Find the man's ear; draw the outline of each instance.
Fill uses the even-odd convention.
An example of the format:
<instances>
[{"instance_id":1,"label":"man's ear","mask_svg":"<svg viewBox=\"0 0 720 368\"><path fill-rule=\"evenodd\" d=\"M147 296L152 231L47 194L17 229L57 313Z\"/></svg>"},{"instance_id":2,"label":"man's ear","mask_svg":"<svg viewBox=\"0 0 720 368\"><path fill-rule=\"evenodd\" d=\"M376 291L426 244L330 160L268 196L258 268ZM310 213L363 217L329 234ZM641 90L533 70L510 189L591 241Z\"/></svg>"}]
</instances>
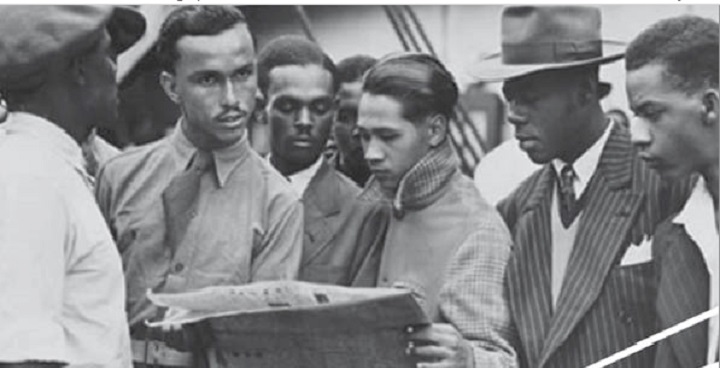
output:
<instances>
[{"instance_id":1,"label":"man's ear","mask_svg":"<svg viewBox=\"0 0 720 368\"><path fill-rule=\"evenodd\" d=\"M159 76L159 82L169 99L173 101L174 103L179 104L180 100L179 101L179 96L177 92L177 86L176 79L175 75L163 70Z\"/></svg>"},{"instance_id":2,"label":"man's ear","mask_svg":"<svg viewBox=\"0 0 720 368\"><path fill-rule=\"evenodd\" d=\"M71 78L74 83L78 85L84 85L87 81L87 66L85 60L85 58L81 56L82 57L76 57L71 60L68 67L66 75Z\"/></svg>"},{"instance_id":3,"label":"man's ear","mask_svg":"<svg viewBox=\"0 0 720 368\"><path fill-rule=\"evenodd\" d=\"M577 95L577 100L580 106L585 106L594 99L598 94L598 83L594 82L589 76L586 76L581 78L578 82Z\"/></svg>"},{"instance_id":4,"label":"man's ear","mask_svg":"<svg viewBox=\"0 0 720 368\"><path fill-rule=\"evenodd\" d=\"M428 118L427 125L428 123L429 141L430 146L434 148L438 146L443 143L446 138L449 123L447 118L440 114L434 114Z\"/></svg>"},{"instance_id":5,"label":"man's ear","mask_svg":"<svg viewBox=\"0 0 720 368\"><path fill-rule=\"evenodd\" d=\"M703 113L703 123L706 125L718 124L720 113L720 95L717 89L709 88L703 93L702 100L703 105L704 109L702 113Z\"/></svg>"}]
</instances>

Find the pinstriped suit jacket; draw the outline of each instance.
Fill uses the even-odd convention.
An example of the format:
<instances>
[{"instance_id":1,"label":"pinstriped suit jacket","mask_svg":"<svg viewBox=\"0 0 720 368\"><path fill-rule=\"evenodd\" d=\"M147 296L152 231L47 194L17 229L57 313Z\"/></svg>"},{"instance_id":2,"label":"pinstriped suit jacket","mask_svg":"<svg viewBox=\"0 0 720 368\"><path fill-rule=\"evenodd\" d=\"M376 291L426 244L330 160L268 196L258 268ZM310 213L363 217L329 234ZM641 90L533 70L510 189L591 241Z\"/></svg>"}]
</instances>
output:
<instances>
[{"instance_id":1,"label":"pinstriped suit jacket","mask_svg":"<svg viewBox=\"0 0 720 368\"><path fill-rule=\"evenodd\" d=\"M547 165L532 175L512 194L497 206L513 235L515 247L506 275L511 311L520 339L519 352L526 367L584 367L625 348L657 330L657 323L654 308L656 283L653 262L621 267L620 260L631 243L638 244L645 234L653 234L655 225L674 210L680 208L689 188L686 183L675 188L661 183L659 177L640 160L631 144L628 130L616 123L603 150L598 166L586 189L586 203L555 310L551 303L551 257L552 241L550 219L551 200L556 178L551 167ZM654 351L647 349L620 362L616 367L652 367ZM669 199L670 205L662 205L660 198Z\"/></svg>"},{"instance_id":2,"label":"pinstriped suit jacket","mask_svg":"<svg viewBox=\"0 0 720 368\"><path fill-rule=\"evenodd\" d=\"M658 226L653 243L653 258L657 259L658 271L658 284L657 311L661 329L669 328L708 309L709 291L709 275L701 252L697 245L688 235L682 225L674 224L669 220ZM659 342L656 349L656 368L699 367L705 365L708 342L708 325L706 321Z\"/></svg>"}]
</instances>

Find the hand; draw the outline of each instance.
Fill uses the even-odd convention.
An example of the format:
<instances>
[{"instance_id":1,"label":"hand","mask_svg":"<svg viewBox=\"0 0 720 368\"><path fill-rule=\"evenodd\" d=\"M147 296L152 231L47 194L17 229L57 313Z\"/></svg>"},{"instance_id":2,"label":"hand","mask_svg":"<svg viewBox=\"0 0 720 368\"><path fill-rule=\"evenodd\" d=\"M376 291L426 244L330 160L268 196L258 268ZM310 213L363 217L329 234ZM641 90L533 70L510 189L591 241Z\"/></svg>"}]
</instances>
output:
<instances>
[{"instance_id":1,"label":"hand","mask_svg":"<svg viewBox=\"0 0 720 368\"><path fill-rule=\"evenodd\" d=\"M407 328L408 340L408 346L406 353L418 362L416 366L419 368L462 368L473 367L474 363L471 346L453 326L449 324L439 324L435 324L420 326L410 326Z\"/></svg>"},{"instance_id":2,"label":"hand","mask_svg":"<svg viewBox=\"0 0 720 368\"><path fill-rule=\"evenodd\" d=\"M171 348L179 351L190 352L209 346L212 339L209 331L203 323L194 323L189 325L177 324L168 324L158 328L153 328L148 331L151 339L162 341Z\"/></svg>"}]
</instances>

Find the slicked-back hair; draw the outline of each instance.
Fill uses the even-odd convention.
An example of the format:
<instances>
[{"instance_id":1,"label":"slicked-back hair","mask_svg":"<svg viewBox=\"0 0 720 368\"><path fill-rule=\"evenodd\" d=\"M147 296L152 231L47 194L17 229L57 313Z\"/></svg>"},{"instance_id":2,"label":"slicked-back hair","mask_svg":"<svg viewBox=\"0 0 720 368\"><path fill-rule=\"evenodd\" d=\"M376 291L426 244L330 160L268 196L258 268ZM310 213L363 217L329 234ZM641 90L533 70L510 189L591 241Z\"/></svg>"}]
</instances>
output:
<instances>
[{"instance_id":1,"label":"slicked-back hair","mask_svg":"<svg viewBox=\"0 0 720 368\"><path fill-rule=\"evenodd\" d=\"M363 83L362 92L390 97L400 102L403 108L403 117L412 122L418 122L423 119L434 114L440 114L449 120L452 116L454 108L458 100L458 88L453 76L440 61L427 54L417 53L404 53L391 55L382 59L366 73Z\"/></svg>"},{"instance_id":2,"label":"slicked-back hair","mask_svg":"<svg viewBox=\"0 0 720 368\"><path fill-rule=\"evenodd\" d=\"M177 50L177 41L184 36L205 36L216 35L232 28L238 24L247 24L244 14L237 8L230 6L206 5L195 5L193 6L182 6L172 11L162 24L158 40L155 46L156 56L163 70L174 73L176 63L180 56Z\"/></svg>"},{"instance_id":3,"label":"slicked-back hair","mask_svg":"<svg viewBox=\"0 0 720 368\"><path fill-rule=\"evenodd\" d=\"M367 55L354 55L339 62L337 66L339 83L349 83L362 81L365 72L377 63L377 59Z\"/></svg>"},{"instance_id":4,"label":"slicked-back hair","mask_svg":"<svg viewBox=\"0 0 720 368\"><path fill-rule=\"evenodd\" d=\"M267 92L269 87L269 76L271 71L277 67L292 65L304 66L309 65L317 65L331 73L333 84L333 94L337 91L339 85L336 67L332 60L323 51L317 44L301 36L290 35L286 35L275 38L266 44L260 51L258 55L258 86L263 95L267 96Z\"/></svg>"},{"instance_id":5,"label":"slicked-back hair","mask_svg":"<svg viewBox=\"0 0 720 368\"><path fill-rule=\"evenodd\" d=\"M719 23L713 20L696 16L685 15L662 20L654 24L637 36L630 44L626 52L626 70L631 71L636 70L646 65L657 63L665 66L665 79L674 87L688 93L709 87L718 88Z\"/></svg>"}]
</instances>

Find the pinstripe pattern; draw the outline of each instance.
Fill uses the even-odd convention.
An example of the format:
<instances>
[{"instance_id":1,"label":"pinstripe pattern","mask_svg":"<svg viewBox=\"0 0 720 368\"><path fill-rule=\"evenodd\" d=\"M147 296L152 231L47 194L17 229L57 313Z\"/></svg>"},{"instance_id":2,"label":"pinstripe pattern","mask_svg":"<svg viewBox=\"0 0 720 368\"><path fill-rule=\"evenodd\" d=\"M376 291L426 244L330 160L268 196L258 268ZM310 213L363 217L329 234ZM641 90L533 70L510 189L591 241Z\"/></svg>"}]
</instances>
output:
<instances>
[{"instance_id":1,"label":"pinstripe pattern","mask_svg":"<svg viewBox=\"0 0 720 368\"><path fill-rule=\"evenodd\" d=\"M655 283L653 263L619 267L619 261L632 240L638 244L644 234L652 234L655 226L667 213L667 209L680 208L673 196L681 193L685 199L689 185L678 190L662 187L659 178L640 161L632 147L627 129L616 125L606 143L597 168L586 189L587 204L581 216L578 230L555 313L551 311L550 272L551 235L550 230L550 208L555 177L549 164L528 179L508 198L497 206L513 234L516 248L507 272L511 309L520 337L525 365L532 367L581 367L606 357L649 335L657 328L654 312ZM652 367L654 351L649 349L618 363L616 367ZM665 196L673 203L667 206L659 200Z\"/></svg>"},{"instance_id":2,"label":"pinstripe pattern","mask_svg":"<svg viewBox=\"0 0 720 368\"><path fill-rule=\"evenodd\" d=\"M708 305L709 294L708 290L709 278L703 257L697 246L688 236L681 225L673 224L669 221L659 226L653 245L654 257L658 258L659 278L657 303L661 329L670 327L706 310ZM708 323L704 322L689 329L677 334L658 344L656 359L656 368L697 367L704 365L707 352Z\"/></svg>"}]
</instances>

